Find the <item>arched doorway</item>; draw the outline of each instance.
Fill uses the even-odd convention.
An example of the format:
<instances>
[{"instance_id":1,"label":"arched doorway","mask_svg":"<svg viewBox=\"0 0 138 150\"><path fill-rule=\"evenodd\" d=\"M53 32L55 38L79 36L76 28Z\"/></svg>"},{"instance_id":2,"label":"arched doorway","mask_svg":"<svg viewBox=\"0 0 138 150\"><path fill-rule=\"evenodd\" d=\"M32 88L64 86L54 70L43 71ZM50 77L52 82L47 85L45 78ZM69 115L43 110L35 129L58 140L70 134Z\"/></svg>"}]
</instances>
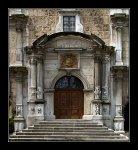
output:
<instances>
[{"instance_id":1,"label":"arched doorway","mask_svg":"<svg viewBox=\"0 0 138 150\"><path fill-rule=\"evenodd\" d=\"M84 109L84 97L83 88L84 88L82 83L77 77L73 76L64 76L57 81L55 85L54 102L54 114L57 120L58 119L81 119L83 115Z\"/></svg>"}]
</instances>

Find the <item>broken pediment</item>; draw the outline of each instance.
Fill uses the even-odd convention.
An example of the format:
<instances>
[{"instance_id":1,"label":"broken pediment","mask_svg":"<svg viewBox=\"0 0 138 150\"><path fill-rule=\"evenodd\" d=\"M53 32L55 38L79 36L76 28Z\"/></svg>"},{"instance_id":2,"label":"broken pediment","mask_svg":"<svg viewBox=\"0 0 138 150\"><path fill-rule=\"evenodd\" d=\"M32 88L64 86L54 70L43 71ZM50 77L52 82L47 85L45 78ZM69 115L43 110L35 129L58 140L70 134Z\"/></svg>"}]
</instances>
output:
<instances>
[{"instance_id":1,"label":"broken pediment","mask_svg":"<svg viewBox=\"0 0 138 150\"><path fill-rule=\"evenodd\" d=\"M47 35L45 34L36 40L33 44L33 46L43 46L47 48L87 48L91 47L91 48L99 46L101 47L105 45L104 41L103 41L95 35L94 34L88 35L83 33L77 32L58 32L60 33L56 33L51 35Z\"/></svg>"}]
</instances>

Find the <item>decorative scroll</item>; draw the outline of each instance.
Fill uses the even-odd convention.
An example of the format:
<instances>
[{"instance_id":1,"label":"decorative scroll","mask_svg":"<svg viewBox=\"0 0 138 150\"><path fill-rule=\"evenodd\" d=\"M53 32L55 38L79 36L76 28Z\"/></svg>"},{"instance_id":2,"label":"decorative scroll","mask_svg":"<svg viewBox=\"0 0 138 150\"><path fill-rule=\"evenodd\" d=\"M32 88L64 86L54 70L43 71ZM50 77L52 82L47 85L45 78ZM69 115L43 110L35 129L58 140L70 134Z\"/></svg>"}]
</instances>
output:
<instances>
[{"instance_id":1,"label":"decorative scroll","mask_svg":"<svg viewBox=\"0 0 138 150\"><path fill-rule=\"evenodd\" d=\"M60 68L78 68L78 64L77 55L75 54L61 54L60 57Z\"/></svg>"}]
</instances>

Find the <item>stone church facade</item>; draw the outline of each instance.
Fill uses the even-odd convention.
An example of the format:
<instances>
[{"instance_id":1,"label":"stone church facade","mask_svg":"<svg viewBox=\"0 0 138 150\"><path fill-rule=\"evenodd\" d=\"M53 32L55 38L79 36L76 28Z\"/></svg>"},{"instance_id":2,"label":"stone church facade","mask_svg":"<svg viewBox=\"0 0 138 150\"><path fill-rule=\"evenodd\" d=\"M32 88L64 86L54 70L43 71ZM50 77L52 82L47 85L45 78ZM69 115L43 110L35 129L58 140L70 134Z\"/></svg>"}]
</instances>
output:
<instances>
[{"instance_id":1,"label":"stone church facade","mask_svg":"<svg viewBox=\"0 0 138 150\"><path fill-rule=\"evenodd\" d=\"M15 112L14 121L14 127L15 131L19 131L32 125L41 120L60 119L77 119L90 120L113 129L117 132L122 133L124 132L124 110L129 100L129 9L101 9L96 8L84 9L86 8L68 9L52 8L34 9L28 8L30 9L9 9L9 105L9 117L11 117L13 112Z\"/></svg>"}]
</instances>

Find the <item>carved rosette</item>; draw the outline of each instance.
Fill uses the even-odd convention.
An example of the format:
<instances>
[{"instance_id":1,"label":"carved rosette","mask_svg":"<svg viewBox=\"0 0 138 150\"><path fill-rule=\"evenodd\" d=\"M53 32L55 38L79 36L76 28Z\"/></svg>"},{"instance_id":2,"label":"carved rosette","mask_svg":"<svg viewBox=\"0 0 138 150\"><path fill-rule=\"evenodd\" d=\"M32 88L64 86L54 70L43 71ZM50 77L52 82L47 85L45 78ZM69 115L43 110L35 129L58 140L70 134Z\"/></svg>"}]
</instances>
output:
<instances>
[{"instance_id":1,"label":"carved rosette","mask_svg":"<svg viewBox=\"0 0 138 150\"><path fill-rule=\"evenodd\" d=\"M94 95L96 100L99 100L101 97L101 93L100 86L96 86L95 88Z\"/></svg>"}]
</instances>

